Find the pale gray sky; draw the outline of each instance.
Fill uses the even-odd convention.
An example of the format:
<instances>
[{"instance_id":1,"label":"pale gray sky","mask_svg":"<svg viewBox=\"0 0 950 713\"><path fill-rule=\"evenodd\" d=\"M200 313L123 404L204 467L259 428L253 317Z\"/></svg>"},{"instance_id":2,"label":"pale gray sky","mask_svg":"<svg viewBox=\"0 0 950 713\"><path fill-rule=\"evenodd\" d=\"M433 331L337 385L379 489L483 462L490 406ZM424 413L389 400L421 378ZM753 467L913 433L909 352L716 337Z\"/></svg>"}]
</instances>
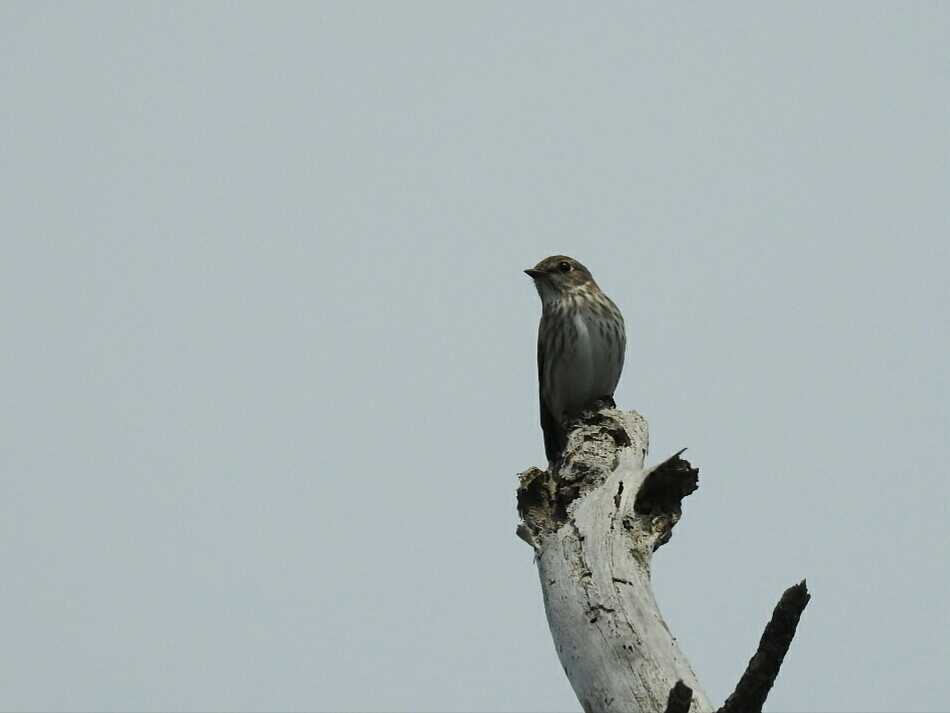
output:
<instances>
[{"instance_id":1,"label":"pale gray sky","mask_svg":"<svg viewBox=\"0 0 950 713\"><path fill-rule=\"evenodd\" d=\"M0 356L0 554L0 709L498 711L579 710L550 642L530 551L515 536L514 473L543 460L534 365L538 299L521 269L557 251L581 258L626 314L630 346L617 400L650 418L654 461L685 445L702 476L672 543L657 555L654 579L660 607L714 701L731 692L782 589L806 576L814 596L770 700L770 711L946 711L948 697L948 349L950 345L950 4L934 2L740 3L70 3L6 2L0 9L0 311L5 337Z\"/></svg>"}]
</instances>

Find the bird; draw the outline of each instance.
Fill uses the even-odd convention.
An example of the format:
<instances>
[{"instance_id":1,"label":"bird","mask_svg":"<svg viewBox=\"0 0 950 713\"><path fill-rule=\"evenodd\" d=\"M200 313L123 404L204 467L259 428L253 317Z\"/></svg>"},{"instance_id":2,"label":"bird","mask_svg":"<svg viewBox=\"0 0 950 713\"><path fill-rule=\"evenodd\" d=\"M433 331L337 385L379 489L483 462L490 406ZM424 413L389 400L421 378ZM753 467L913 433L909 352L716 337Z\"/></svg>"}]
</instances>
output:
<instances>
[{"instance_id":1,"label":"bird","mask_svg":"<svg viewBox=\"0 0 950 713\"><path fill-rule=\"evenodd\" d=\"M623 316L616 304L602 291L587 268L577 260L563 255L554 255L541 260L537 265L524 271L533 281L542 302L542 312L538 332L537 355L541 428L543 432L545 452L549 462L554 464L561 457L567 438L567 423L600 399L614 405L613 396L623 369L626 340Z\"/></svg>"}]
</instances>

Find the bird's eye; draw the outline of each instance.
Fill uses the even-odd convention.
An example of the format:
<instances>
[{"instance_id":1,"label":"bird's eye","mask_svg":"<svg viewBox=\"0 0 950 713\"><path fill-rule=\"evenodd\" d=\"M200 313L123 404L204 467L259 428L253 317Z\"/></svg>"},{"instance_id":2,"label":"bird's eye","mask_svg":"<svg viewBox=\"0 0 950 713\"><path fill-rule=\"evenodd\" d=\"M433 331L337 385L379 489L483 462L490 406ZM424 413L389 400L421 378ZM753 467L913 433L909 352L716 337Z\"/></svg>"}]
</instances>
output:
<instances>
[{"instance_id":1,"label":"bird's eye","mask_svg":"<svg viewBox=\"0 0 950 713\"><path fill-rule=\"evenodd\" d=\"M565 273L569 272L573 267L566 261L562 261L558 264L558 268L560 272Z\"/></svg>"}]
</instances>

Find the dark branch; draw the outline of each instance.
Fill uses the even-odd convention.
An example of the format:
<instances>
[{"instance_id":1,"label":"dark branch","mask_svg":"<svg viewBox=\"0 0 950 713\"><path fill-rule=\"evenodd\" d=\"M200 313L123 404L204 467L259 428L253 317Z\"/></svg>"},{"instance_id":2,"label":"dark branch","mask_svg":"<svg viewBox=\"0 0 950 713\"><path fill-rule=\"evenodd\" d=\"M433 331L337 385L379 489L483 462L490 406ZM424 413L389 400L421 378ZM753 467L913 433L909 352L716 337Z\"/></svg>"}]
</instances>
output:
<instances>
[{"instance_id":1,"label":"dark branch","mask_svg":"<svg viewBox=\"0 0 950 713\"><path fill-rule=\"evenodd\" d=\"M634 509L639 514L670 514L679 513L682 499L693 492L698 488L698 469L680 457L685 448L650 470L646 476L637 494Z\"/></svg>"},{"instance_id":2,"label":"dark branch","mask_svg":"<svg viewBox=\"0 0 950 713\"><path fill-rule=\"evenodd\" d=\"M810 598L805 580L785 591L776 607L760 641L757 651L750 661L734 692L726 701L717 713L761 713L766 698L778 674L780 667L793 639L800 617Z\"/></svg>"},{"instance_id":3,"label":"dark branch","mask_svg":"<svg viewBox=\"0 0 950 713\"><path fill-rule=\"evenodd\" d=\"M670 691L667 705L665 713L688 713L691 703L692 695L693 691L690 687L684 684L682 680L679 680Z\"/></svg>"}]
</instances>

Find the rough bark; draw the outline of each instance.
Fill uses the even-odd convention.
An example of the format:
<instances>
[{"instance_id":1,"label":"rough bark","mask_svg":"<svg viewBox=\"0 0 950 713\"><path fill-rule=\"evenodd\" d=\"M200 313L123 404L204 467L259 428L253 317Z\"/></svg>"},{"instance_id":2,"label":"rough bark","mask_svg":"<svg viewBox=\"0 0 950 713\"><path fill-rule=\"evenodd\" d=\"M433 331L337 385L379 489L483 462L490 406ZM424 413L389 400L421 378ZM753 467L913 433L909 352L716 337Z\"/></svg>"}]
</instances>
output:
<instances>
[{"instance_id":1,"label":"rough bark","mask_svg":"<svg viewBox=\"0 0 950 713\"><path fill-rule=\"evenodd\" d=\"M750 661L735 690L720 709L718 713L741 713L761 711L767 696L778 674L779 670L793 638L802 613L810 598L805 581L786 589L777 605L761 639L756 653Z\"/></svg>"},{"instance_id":2,"label":"rough bark","mask_svg":"<svg viewBox=\"0 0 950 713\"><path fill-rule=\"evenodd\" d=\"M516 533L534 548L548 622L562 666L585 711L659 713L666 711L706 713L714 710L659 612L650 583L650 567L653 553L670 539L674 525L680 520L682 499L698 488L698 471L681 457L682 451L651 468L643 467L648 448L648 426L642 415L606 407L586 413L572 426L563 456L545 472L533 467L519 476L518 505L522 521ZM768 628L741 684L722 710L735 711L759 710L775 677L807 598L807 592L791 627L781 627L781 637L770 637ZM772 653L760 655L767 638L779 644L765 647Z\"/></svg>"}]
</instances>

